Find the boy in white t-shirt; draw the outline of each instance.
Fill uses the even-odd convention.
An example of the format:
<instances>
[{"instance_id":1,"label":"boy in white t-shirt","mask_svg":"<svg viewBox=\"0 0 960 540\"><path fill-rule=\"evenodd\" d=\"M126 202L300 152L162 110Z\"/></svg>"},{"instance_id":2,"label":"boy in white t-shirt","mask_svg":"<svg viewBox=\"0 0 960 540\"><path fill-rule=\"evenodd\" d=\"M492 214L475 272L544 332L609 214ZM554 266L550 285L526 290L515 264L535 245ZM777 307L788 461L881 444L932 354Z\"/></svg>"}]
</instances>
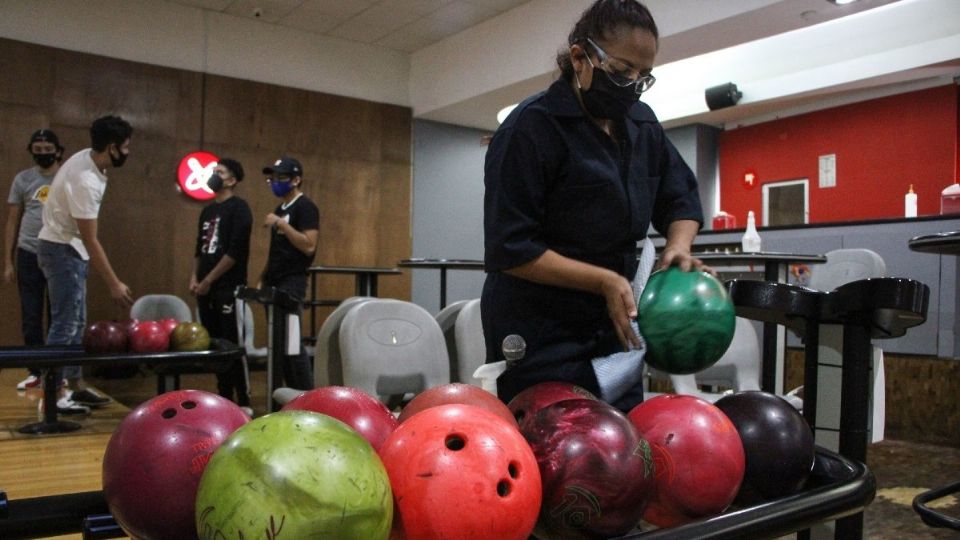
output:
<instances>
[{"instance_id":1,"label":"boy in white t-shirt","mask_svg":"<svg viewBox=\"0 0 960 540\"><path fill-rule=\"evenodd\" d=\"M113 298L122 308L132 305L132 291L115 274L97 235L97 220L101 202L107 186L106 169L122 166L129 154L129 145L133 129L129 123L117 116L105 116L94 121L90 129L91 147L76 153L63 164L53 180L43 212L43 225L39 234L38 263L47 280L50 300L51 320L46 343L50 345L81 344L86 315L86 278L90 263L106 282ZM100 407L111 401L84 386L81 366L63 367L61 376L68 380L69 390L57 402L58 411L66 414L89 413L89 407Z\"/></svg>"}]
</instances>

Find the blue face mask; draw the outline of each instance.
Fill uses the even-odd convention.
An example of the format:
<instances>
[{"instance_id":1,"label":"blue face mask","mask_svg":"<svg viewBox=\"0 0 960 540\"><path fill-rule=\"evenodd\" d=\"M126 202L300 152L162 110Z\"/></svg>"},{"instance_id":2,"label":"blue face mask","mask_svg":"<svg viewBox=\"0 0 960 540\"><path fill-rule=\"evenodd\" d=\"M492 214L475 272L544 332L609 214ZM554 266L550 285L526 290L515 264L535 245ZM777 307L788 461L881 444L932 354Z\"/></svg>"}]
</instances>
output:
<instances>
[{"instance_id":1,"label":"blue face mask","mask_svg":"<svg viewBox=\"0 0 960 540\"><path fill-rule=\"evenodd\" d=\"M274 181L270 183L270 187L275 196L282 198L286 196L294 187L293 181L281 182Z\"/></svg>"}]
</instances>

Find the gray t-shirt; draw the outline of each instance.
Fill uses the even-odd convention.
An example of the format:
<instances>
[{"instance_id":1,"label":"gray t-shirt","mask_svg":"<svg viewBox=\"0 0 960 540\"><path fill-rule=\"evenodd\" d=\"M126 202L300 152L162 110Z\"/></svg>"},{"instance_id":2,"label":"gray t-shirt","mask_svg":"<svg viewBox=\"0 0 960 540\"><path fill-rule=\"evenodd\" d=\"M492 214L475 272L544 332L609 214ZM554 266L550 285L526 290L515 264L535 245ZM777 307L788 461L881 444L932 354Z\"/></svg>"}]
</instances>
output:
<instances>
[{"instance_id":1,"label":"gray t-shirt","mask_svg":"<svg viewBox=\"0 0 960 540\"><path fill-rule=\"evenodd\" d=\"M38 235L42 225L42 216L43 206L47 199L51 183L54 176L44 176L37 167L32 167L17 174L13 181L8 199L9 204L21 205L24 209L20 224L17 247L33 253L37 252L39 243Z\"/></svg>"}]
</instances>

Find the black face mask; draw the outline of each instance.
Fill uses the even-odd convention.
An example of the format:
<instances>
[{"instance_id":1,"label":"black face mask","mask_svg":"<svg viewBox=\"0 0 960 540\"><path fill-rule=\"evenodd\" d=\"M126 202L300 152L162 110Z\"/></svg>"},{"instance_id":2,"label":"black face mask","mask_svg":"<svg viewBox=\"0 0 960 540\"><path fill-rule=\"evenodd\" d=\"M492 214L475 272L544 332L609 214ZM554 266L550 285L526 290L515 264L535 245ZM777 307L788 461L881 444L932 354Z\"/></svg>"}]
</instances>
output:
<instances>
[{"instance_id":1,"label":"black face mask","mask_svg":"<svg viewBox=\"0 0 960 540\"><path fill-rule=\"evenodd\" d=\"M604 70L594 67L591 87L586 90L580 90L584 106L589 114L597 118L610 119L618 119L624 117L632 105L638 102L639 98L634 89L633 85L626 87L621 87L614 84Z\"/></svg>"},{"instance_id":2,"label":"black face mask","mask_svg":"<svg viewBox=\"0 0 960 540\"><path fill-rule=\"evenodd\" d=\"M111 152L110 154L111 163L114 168L118 168L123 166L129 154L125 154L119 151L119 148L117 151L120 157L115 158Z\"/></svg>"},{"instance_id":3,"label":"black face mask","mask_svg":"<svg viewBox=\"0 0 960 540\"><path fill-rule=\"evenodd\" d=\"M34 162L41 168L46 169L52 166L56 161L57 157L57 153L36 153L32 154Z\"/></svg>"},{"instance_id":4,"label":"black face mask","mask_svg":"<svg viewBox=\"0 0 960 540\"><path fill-rule=\"evenodd\" d=\"M224 185L224 181L222 177L218 174L214 173L209 178L207 182L207 186L212 192L217 193L223 189Z\"/></svg>"}]
</instances>

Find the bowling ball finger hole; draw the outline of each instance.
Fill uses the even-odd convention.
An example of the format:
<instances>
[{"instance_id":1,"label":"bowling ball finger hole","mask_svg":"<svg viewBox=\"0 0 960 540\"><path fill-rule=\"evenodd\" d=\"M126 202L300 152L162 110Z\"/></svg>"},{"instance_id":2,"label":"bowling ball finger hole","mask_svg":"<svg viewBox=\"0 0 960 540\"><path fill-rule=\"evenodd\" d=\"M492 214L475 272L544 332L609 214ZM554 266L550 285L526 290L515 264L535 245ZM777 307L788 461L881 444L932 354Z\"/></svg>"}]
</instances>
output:
<instances>
[{"instance_id":1,"label":"bowling ball finger hole","mask_svg":"<svg viewBox=\"0 0 960 540\"><path fill-rule=\"evenodd\" d=\"M197 407L197 403L194 401L185 401L180 404L183 408L188 410L193 409Z\"/></svg>"},{"instance_id":2,"label":"bowling ball finger hole","mask_svg":"<svg viewBox=\"0 0 960 540\"><path fill-rule=\"evenodd\" d=\"M511 478L516 479L519 474L519 468L517 462L511 462L508 466L508 473Z\"/></svg>"},{"instance_id":3,"label":"bowling ball finger hole","mask_svg":"<svg viewBox=\"0 0 960 540\"><path fill-rule=\"evenodd\" d=\"M511 490L511 485L509 481L504 479L499 481L497 485L497 494L501 497L505 497L509 495Z\"/></svg>"},{"instance_id":4,"label":"bowling ball finger hole","mask_svg":"<svg viewBox=\"0 0 960 540\"><path fill-rule=\"evenodd\" d=\"M447 436L445 440L445 446L450 450L455 451L459 451L465 448L466 444L466 440L464 436L459 434L452 434Z\"/></svg>"},{"instance_id":5,"label":"bowling ball finger hole","mask_svg":"<svg viewBox=\"0 0 960 540\"><path fill-rule=\"evenodd\" d=\"M164 410L161 414L162 417L166 419L170 419L176 416L177 412L174 408L169 408Z\"/></svg>"}]
</instances>

